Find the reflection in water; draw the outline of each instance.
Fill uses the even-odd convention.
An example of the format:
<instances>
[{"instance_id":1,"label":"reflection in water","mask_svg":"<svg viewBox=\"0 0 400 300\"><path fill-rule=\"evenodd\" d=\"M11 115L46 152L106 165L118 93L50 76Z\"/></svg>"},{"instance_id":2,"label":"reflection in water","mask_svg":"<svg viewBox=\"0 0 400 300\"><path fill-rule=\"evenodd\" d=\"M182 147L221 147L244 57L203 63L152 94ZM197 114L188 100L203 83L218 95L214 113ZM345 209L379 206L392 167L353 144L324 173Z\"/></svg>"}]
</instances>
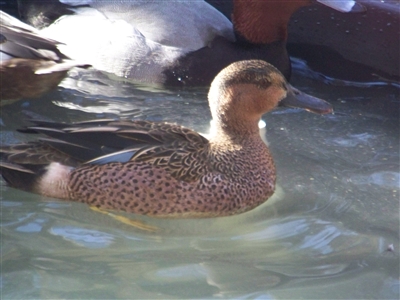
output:
<instances>
[{"instance_id":1,"label":"reflection in water","mask_svg":"<svg viewBox=\"0 0 400 300\"><path fill-rule=\"evenodd\" d=\"M358 145L364 145L362 144L369 145L368 141L374 137L373 135L366 133L362 133L360 134L352 134L347 136L349 137L339 137L331 140L333 146L334 145L335 145L343 147L354 147Z\"/></svg>"},{"instance_id":2,"label":"reflection in water","mask_svg":"<svg viewBox=\"0 0 400 300\"><path fill-rule=\"evenodd\" d=\"M65 226L67 227L52 227L49 232L56 236L60 236L66 240L87 248L103 248L108 246L113 243L113 238L111 235L101 232L93 230L85 230L81 228L77 227Z\"/></svg>"},{"instance_id":3,"label":"reflection in water","mask_svg":"<svg viewBox=\"0 0 400 300\"><path fill-rule=\"evenodd\" d=\"M335 108L335 115L319 116L293 109L279 109L264 117L266 135L278 169L278 190L269 201L251 212L236 216L202 220L164 220L126 214L120 215L160 228L155 232L144 231L92 210L84 204L59 201L15 190L2 185L1 218L1 288L3 298L149 298L154 299L177 298L325 299L340 298L367 298L390 299L399 298L399 122L399 90L393 86L328 86L303 77L295 77L295 85L308 92L331 101ZM27 140L14 129L26 125L25 116L40 116L58 121L79 121L97 118L112 118L121 117L180 123L202 132L208 132L210 116L206 99L207 89L168 90L132 85L105 78L80 77L81 81L70 77L64 83L75 90L62 88L39 99L19 101L1 109L2 143ZM394 244L394 251L385 251L390 244ZM94 90L101 96L92 96Z\"/></svg>"},{"instance_id":4,"label":"reflection in water","mask_svg":"<svg viewBox=\"0 0 400 300\"><path fill-rule=\"evenodd\" d=\"M366 88L374 86L389 86L400 87L400 83L398 81L387 79L382 77L377 74L362 74L368 76L370 81L354 81L334 78L313 70L307 65L307 62L302 59L291 57L292 68L296 70L298 74L323 82L327 84L339 86L350 86L355 87ZM361 74L356 74L357 76ZM375 79L375 81L371 80ZM343 70L340 71L343 72Z\"/></svg>"},{"instance_id":5,"label":"reflection in water","mask_svg":"<svg viewBox=\"0 0 400 300\"><path fill-rule=\"evenodd\" d=\"M373 173L370 175L356 175L352 177L352 181L358 184L362 184L366 185L373 184L377 185L383 188L391 189L395 189L399 187L400 178L400 174L397 172L381 171L383 172L377 172Z\"/></svg>"}]
</instances>

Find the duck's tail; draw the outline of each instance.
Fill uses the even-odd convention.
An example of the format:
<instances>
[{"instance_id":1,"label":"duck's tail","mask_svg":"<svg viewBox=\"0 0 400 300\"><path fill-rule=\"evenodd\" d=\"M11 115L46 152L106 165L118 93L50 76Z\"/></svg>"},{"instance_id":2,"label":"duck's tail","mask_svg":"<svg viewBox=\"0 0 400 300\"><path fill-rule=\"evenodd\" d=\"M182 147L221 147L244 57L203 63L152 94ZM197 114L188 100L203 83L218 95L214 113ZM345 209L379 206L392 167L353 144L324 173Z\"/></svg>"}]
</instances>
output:
<instances>
[{"instance_id":1,"label":"duck's tail","mask_svg":"<svg viewBox=\"0 0 400 300\"><path fill-rule=\"evenodd\" d=\"M0 173L4 180L11 186L22 190L36 193L48 196L60 198L66 192L65 188L68 181L68 174L79 162L63 155L63 153L57 151L49 152L49 147L40 142L31 142L31 143L6 146L0 147Z\"/></svg>"},{"instance_id":2,"label":"duck's tail","mask_svg":"<svg viewBox=\"0 0 400 300\"><path fill-rule=\"evenodd\" d=\"M47 165L33 165L29 164L21 165L4 161L0 161L0 173L4 180L11 186L22 190L39 194L50 197L59 198L68 198L68 192L69 174L74 168L55 162L53 162Z\"/></svg>"},{"instance_id":3,"label":"duck's tail","mask_svg":"<svg viewBox=\"0 0 400 300\"><path fill-rule=\"evenodd\" d=\"M0 161L0 173L4 180L11 186L22 190L29 191L34 191L36 186L39 179L45 172L45 166L38 166L34 167L33 165L29 167L16 164L5 161Z\"/></svg>"}]
</instances>

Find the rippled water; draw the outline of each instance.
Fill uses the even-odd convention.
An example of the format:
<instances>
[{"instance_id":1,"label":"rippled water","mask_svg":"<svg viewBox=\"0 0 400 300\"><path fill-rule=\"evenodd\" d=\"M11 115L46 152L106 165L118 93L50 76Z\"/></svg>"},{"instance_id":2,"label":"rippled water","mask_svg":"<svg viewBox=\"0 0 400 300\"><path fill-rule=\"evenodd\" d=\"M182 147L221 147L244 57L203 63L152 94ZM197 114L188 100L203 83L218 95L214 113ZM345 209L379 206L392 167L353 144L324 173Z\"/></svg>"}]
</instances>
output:
<instances>
[{"instance_id":1,"label":"rippled water","mask_svg":"<svg viewBox=\"0 0 400 300\"><path fill-rule=\"evenodd\" d=\"M1 295L3 299L60 298L107 298L154 299L179 298L322 299L399 299L399 89L395 86L370 84L351 86L304 77L303 69L292 81L299 88L330 101L335 106L335 115L320 116L298 110L281 108L265 116L267 138L278 168L278 187L274 197L255 210L241 215L223 218L190 220L162 220L129 214L99 213L82 204L61 201L19 191L1 184ZM97 96L65 88L48 94L41 99L23 100L1 108L1 142L27 141L27 136L14 132L16 128L27 124L26 118L38 116L59 121L74 121L119 116L158 121L177 122L206 133L210 119L205 89L167 90L133 85L104 79L103 84L83 74L83 81L66 80L63 85L73 86L81 91L96 88ZM386 251L392 243L395 251ZM136 221L142 228L129 224Z\"/></svg>"}]
</instances>

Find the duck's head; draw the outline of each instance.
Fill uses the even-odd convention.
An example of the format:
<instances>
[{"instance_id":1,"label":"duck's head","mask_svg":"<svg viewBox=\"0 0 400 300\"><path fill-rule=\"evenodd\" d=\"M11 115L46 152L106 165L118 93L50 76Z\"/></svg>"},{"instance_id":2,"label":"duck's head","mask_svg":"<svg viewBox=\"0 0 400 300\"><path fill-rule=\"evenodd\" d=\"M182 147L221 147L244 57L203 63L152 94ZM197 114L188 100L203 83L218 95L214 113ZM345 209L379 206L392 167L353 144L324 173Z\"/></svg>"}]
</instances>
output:
<instances>
[{"instance_id":1,"label":"duck's head","mask_svg":"<svg viewBox=\"0 0 400 300\"><path fill-rule=\"evenodd\" d=\"M272 65L262 60L248 60L233 63L224 69L216 76L211 85L208 97L210 108L214 122L215 129L229 136L240 136L252 134L259 134L258 126L258 122L263 114L275 108L282 99L285 98L288 90L286 80L282 74Z\"/></svg>"}]
</instances>

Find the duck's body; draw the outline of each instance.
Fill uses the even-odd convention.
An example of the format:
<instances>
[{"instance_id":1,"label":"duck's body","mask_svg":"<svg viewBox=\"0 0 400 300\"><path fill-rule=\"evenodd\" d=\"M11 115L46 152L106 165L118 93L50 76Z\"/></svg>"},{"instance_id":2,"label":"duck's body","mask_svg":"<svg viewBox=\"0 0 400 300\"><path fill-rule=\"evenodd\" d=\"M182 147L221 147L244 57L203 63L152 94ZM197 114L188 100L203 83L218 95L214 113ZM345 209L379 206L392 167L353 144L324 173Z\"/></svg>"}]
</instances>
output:
<instances>
[{"instance_id":1,"label":"duck's body","mask_svg":"<svg viewBox=\"0 0 400 300\"><path fill-rule=\"evenodd\" d=\"M71 68L76 67L84 67L89 66L70 59L56 48L61 44L54 40L47 38L42 35L35 29L0 11L0 78L1 82L0 93L0 100L5 100L18 99L24 97L36 97L57 86Z\"/></svg>"},{"instance_id":2,"label":"duck's body","mask_svg":"<svg viewBox=\"0 0 400 300\"><path fill-rule=\"evenodd\" d=\"M232 20L233 24L224 16L207 3L201 0L187 2L183 1L118 1L103 1L97 0L83 1L64 0L60 6L57 0L53 0L51 5L48 3L23 1L21 11L26 20L35 26L42 28L43 32L50 37L61 39L66 45L64 51L70 56L90 63L97 69L115 74L119 76L141 82L171 85L208 85L219 71L231 63L246 59L260 59L273 63L289 80L290 74L290 61L286 51L287 25L291 14L301 7L312 3L312 0L283 1L260 1L256 0L242 1L235 0ZM346 0L339 2L343 5L350 2ZM320 0L329 4L336 2Z\"/></svg>"},{"instance_id":3,"label":"duck's body","mask_svg":"<svg viewBox=\"0 0 400 300\"><path fill-rule=\"evenodd\" d=\"M1 173L4 179L12 186L47 196L83 202L101 208L122 210L134 213L165 217L205 217L231 215L247 211L266 201L274 193L275 181L275 167L269 151L259 135L258 122L262 114L274 108L286 95L286 80L275 68L263 61L246 61L235 63L221 71L212 83L209 94L209 101L214 123L213 136L208 140L192 130L173 124L138 121L123 121L101 120L70 125L36 121L35 126L28 128L27 132L43 133L49 137L32 143L2 147Z\"/></svg>"},{"instance_id":4,"label":"duck's body","mask_svg":"<svg viewBox=\"0 0 400 300\"><path fill-rule=\"evenodd\" d=\"M202 1L166 1L161 2L157 1L90 1L84 2L64 1L65 4L58 5L57 1L53 1L53 8L60 8L63 12L67 8L75 8L72 14L59 16L55 21L40 17L46 14L47 10L46 6L40 7L45 13L37 13L38 3L26 4L20 4L24 9L27 21L37 27L42 28L42 32L49 37L58 37L66 45L61 49L70 56L75 58L93 63L95 68L125 78L131 79L137 82L164 84L167 78L164 71L169 69L178 59L191 52L208 46L216 36L223 36L226 40L235 41L232 26L229 20L211 6ZM216 75L223 67L211 76Z\"/></svg>"}]
</instances>

